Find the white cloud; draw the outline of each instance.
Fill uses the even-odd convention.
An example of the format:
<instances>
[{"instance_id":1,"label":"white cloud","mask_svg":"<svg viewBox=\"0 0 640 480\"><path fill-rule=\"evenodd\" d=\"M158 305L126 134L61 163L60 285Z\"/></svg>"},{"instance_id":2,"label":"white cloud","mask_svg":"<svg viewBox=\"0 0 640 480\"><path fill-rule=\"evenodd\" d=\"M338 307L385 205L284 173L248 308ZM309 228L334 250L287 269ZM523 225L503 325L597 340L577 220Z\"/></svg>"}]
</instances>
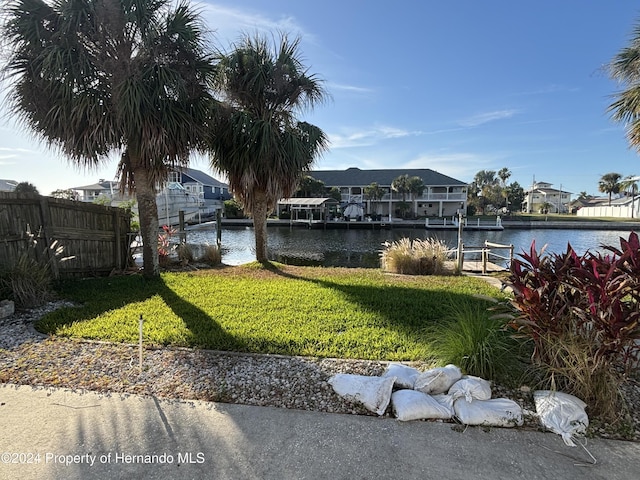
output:
<instances>
[{"instance_id":1,"label":"white cloud","mask_svg":"<svg viewBox=\"0 0 640 480\"><path fill-rule=\"evenodd\" d=\"M472 116L465 119L460 122L461 125L467 127L475 127L487 123L508 118L514 116L518 111L514 109L506 109L504 110L499 110L488 112L483 113Z\"/></svg>"},{"instance_id":2,"label":"white cloud","mask_svg":"<svg viewBox=\"0 0 640 480\"><path fill-rule=\"evenodd\" d=\"M334 149L372 146L384 140L412 136L420 135L422 132L404 130L395 127L385 126L378 126L367 129L338 134L329 134L329 139L331 143L331 148Z\"/></svg>"},{"instance_id":3,"label":"white cloud","mask_svg":"<svg viewBox=\"0 0 640 480\"><path fill-rule=\"evenodd\" d=\"M256 11L246 10L213 3L199 3L195 6L201 11L206 20L206 24L214 30L217 42L223 46L238 40L242 34L253 34L254 32L271 35L277 32L289 33L296 36L304 37L305 41L313 41L314 36L303 28L293 16L284 15L278 18L272 18Z\"/></svg>"},{"instance_id":4,"label":"white cloud","mask_svg":"<svg viewBox=\"0 0 640 480\"><path fill-rule=\"evenodd\" d=\"M375 90L371 88L349 85L333 83L328 83L326 88L330 91L337 91L335 90L343 91L360 94L369 94L374 92Z\"/></svg>"}]
</instances>

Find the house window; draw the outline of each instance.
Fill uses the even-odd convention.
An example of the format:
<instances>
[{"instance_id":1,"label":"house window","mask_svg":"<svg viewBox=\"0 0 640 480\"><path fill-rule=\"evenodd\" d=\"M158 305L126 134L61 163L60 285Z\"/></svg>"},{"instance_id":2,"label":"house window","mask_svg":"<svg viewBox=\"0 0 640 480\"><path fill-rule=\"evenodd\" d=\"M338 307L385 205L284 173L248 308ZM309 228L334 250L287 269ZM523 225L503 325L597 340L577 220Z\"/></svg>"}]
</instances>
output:
<instances>
[{"instance_id":1,"label":"house window","mask_svg":"<svg viewBox=\"0 0 640 480\"><path fill-rule=\"evenodd\" d=\"M181 177L180 172L175 172L175 171L169 173L168 181L171 182L180 183Z\"/></svg>"}]
</instances>

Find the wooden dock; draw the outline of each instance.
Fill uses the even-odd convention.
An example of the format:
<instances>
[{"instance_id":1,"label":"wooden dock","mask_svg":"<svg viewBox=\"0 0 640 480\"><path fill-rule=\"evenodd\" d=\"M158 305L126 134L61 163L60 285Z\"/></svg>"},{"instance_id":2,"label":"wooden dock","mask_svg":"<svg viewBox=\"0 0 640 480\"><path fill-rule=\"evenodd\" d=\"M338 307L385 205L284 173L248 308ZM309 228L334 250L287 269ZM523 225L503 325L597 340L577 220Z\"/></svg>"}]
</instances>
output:
<instances>
[{"instance_id":1,"label":"wooden dock","mask_svg":"<svg viewBox=\"0 0 640 480\"><path fill-rule=\"evenodd\" d=\"M482 246L469 246L465 245L460 241L457 251L456 261L458 262L458 270L469 272L480 272L484 274L489 273L507 271L508 267L500 265L494 261L496 261L510 266L513 259L513 245L504 245L485 241ZM507 250L509 255L503 255L496 253L496 250Z\"/></svg>"},{"instance_id":2,"label":"wooden dock","mask_svg":"<svg viewBox=\"0 0 640 480\"><path fill-rule=\"evenodd\" d=\"M507 268L491 262L486 262L485 266L481 260L468 260L464 259L462 270L466 272L478 272L485 273L502 272L507 271Z\"/></svg>"}]
</instances>

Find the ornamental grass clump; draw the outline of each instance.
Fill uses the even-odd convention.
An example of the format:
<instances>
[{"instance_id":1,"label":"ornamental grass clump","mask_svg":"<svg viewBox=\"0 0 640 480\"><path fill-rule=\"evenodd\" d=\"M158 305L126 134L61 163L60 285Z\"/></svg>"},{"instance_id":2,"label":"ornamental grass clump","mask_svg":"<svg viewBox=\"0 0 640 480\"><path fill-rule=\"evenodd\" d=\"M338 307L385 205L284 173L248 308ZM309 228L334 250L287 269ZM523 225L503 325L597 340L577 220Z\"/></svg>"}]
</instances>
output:
<instances>
[{"instance_id":1,"label":"ornamental grass clump","mask_svg":"<svg viewBox=\"0 0 640 480\"><path fill-rule=\"evenodd\" d=\"M73 256L63 257L64 247L56 240L52 242L50 246L38 251L38 238L40 234L33 234L28 226L25 239L26 247L18 257L16 261L0 274L0 298L6 294L11 297L19 308L31 308L41 306L54 297L54 290L53 285L55 274L53 269L58 263L73 259Z\"/></svg>"},{"instance_id":2,"label":"ornamental grass clump","mask_svg":"<svg viewBox=\"0 0 640 480\"><path fill-rule=\"evenodd\" d=\"M522 377L524 361L521 344L506 327L508 319L494 311L495 300L483 302L474 299L474 301L456 301L450 300L446 302L448 314L440 321L429 327L425 331L426 340L439 364L456 364L467 374L511 384L516 382Z\"/></svg>"},{"instance_id":3,"label":"ornamental grass clump","mask_svg":"<svg viewBox=\"0 0 640 480\"><path fill-rule=\"evenodd\" d=\"M219 265L222 261L222 255L220 249L215 245L205 245L203 249L202 254L198 260L209 265L214 266Z\"/></svg>"},{"instance_id":4,"label":"ornamental grass clump","mask_svg":"<svg viewBox=\"0 0 640 480\"><path fill-rule=\"evenodd\" d=\"M384 248L380 254L382 269L394 273L414 275L435 275L445 273L445 262L448 256L448 249L444 241L429 238L425 240L403 238L397 241L383 243Z\"/></svg>"},{"instance_id":5,"label":"ornamental grass clump","mask_svg":"<svg viewBox=\"0 0 640 480\"><path fill-rule=\"evenodd\" d=\"M637 369L640 357L640 242L637 234L633 231L627 240L620 238L620 249L610 246L603 246L607 254L594 254L587 252L580 257L569 244L565 253L546 255L537 251L533 242L528 253L524 252L511 265L510 282L514 292L513 304L518 312L510 324L521 335L532 341L534 349L533 358L534 367L541 373L541 382L546 386L573 393L588 403L592 413L614 420L624 409L619 387L633 368Z\"/></svg>"}]
</instances>

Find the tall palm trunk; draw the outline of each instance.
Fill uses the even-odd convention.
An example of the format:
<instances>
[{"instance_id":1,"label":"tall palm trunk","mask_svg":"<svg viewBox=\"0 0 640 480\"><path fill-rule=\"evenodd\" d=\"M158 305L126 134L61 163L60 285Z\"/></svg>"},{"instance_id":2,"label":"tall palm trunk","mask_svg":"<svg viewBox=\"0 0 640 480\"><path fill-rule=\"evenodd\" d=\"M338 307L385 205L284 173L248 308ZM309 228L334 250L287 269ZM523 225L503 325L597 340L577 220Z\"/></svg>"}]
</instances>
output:
<instances>
[{"instance_id":1,"label":"tall palm trunk","mask_svg":"<svg viewBox=\"0 0 640 480\"><path fill-rule=\"evenodd\" d=\"M131 159L134 166L132 168L139 211L140 228L143 244L143 273L145 277L153 277L159 275L159 262L157 245L159 228L155 187L150 180L148 172L142 164L135 165L135 159Z\"/></svg>"},{"instance_id":2,"label":"tall palm trunk","mask_svg":"<svg viewBox=\"0 0 640 480\"><path fill-rule=\"evenodd\" d=\"M259 262L264 263L268 261L267 250L267 219L268 209L266 195L262 192L260 192L255 194L254 200L253 219L255 238L256 260Z\"/></svg>"}]
</instances>

